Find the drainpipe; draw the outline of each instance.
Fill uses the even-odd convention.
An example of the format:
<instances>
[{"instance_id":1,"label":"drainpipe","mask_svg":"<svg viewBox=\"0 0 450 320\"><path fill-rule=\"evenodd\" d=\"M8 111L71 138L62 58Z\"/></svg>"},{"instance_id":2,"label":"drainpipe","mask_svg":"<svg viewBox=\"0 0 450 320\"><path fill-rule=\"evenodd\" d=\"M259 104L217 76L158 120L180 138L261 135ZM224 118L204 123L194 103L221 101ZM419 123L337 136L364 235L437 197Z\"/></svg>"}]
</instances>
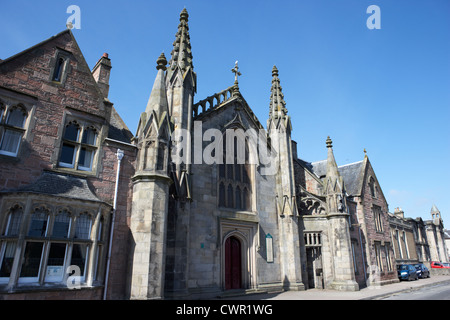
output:
<instances>
[{"instance_id":1,"label":"drainpipe","mask_svg":"<svg viewBox=\"0 0 450 320\"><path fill-rule=\"evenodd\" d=\"M105 282L103 300L106 300L107 290L108 286L109 274L111 255L112 244L115 222L115 218L117 203L118 188L119 182L119 177L121 165L121 161L124 155L124 152L120 149L118 149L116 154L118 162L117 170L116 175L116 179L114 196L113 209L113 214L111 226L110 236L108 248L107 268L106 271Z\"/></svg>"},{"instance_id":2,"label":"drainpipe","mask_svg":"<svg viewBox=\"0 0 450 320\"><path fill-rule=\"evenodd\" d=\"M364 276L365 280L365 284L367 285L367 279L365 263L364 254L364 250L362 242L361 229L361 224L356 224L358 225L359 237L360 239L361 253L363 261Z\"/></svg>"}]
</instances>

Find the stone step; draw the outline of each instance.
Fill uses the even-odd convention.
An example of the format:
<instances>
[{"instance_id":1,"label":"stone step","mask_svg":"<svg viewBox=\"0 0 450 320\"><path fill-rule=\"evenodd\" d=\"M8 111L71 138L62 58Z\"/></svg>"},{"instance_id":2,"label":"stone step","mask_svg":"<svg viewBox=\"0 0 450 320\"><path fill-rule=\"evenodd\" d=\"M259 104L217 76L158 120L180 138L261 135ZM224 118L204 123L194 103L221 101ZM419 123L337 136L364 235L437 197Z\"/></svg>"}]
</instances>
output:
<instances>
[{"instance_id":1,"label":"stone step","mask_svg":"<svg viewBox=\"0 0 450 320\"><path fill-rule=\"evenodd\" d=\"M224 299L241 296L257 294L266 294L270 293L266 290L256 289L234 289L232 290L228 290L220 294L217 298L220 299Z\"/></svg>"}]
</instances>

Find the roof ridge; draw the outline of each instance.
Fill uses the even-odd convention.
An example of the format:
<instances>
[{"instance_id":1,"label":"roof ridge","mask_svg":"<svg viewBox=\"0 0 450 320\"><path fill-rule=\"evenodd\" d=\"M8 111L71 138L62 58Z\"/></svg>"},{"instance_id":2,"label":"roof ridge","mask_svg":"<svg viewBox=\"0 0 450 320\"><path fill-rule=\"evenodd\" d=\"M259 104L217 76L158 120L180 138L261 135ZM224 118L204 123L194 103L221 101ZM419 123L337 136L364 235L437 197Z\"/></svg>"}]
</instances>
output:
<instances>
[{"instance_id":1,"label":"roof ridge","mask_svg":"<svg viewBox=\"0 0 450 320\"><path fill-rule=\"evenodd\" d=\"M58 33L38 43L19 52L3 60L0 60L0 64L3 64L13 60L18 57L52 40L60 36L65 33L71 33L71 30L69 29L65 29L65 30Z\"/></svg>"},{"instance_id":2,"label":"roof ridge","mask_svg":"<svg viewBox=\"0 0 450 320\"><path fill-rule=\"evenodd\" d=\"M339 166L338 168L339 168L352 165L360 163L361 163L365 160L361 160L356 162L355 162Z\"/></svg>"}]
</instances>

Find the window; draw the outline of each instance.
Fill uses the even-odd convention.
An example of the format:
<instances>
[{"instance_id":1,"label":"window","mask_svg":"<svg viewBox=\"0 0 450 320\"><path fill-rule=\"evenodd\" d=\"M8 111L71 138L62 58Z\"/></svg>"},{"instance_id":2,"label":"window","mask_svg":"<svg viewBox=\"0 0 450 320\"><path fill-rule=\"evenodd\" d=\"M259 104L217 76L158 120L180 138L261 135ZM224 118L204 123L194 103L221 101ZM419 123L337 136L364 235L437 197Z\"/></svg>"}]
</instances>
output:
<instances>
[{"instance_id":1,"label":"window","mask_svg":"<svg viewBox=\"0 0 450 320\"><path fill-rule=\"evenodd\" d=\"M25 124L27 116L26 109L20 105L12 107L7 111L4 105L0 103L0 154L16 157L18 153L19 149L25 130ZM2 115L6 112L6 116Z\"/></svg>"},{"instance_id":2,"label":"window","mask_svg":"<svg viewBox=\"0 0 450 320\"><path fill-rule=\"evenodd\" d=\"M407 242L407 238L406 233L404 230L402 233L402 238L406 253L406 258L409 259L410 259L409 250Z\"/></svg>"},{"instance_id":3,"label":"window","mask_svg":"<svg viewBox=\"0 0 450 320\"><path fill-rule=\"evenodd\" d=\"M19 234L19 230L22 217L22 208L19 206L14 206L16 207L12 208L8 216L7 222L4 234L6 236L18 236Z\"/></svg>"},{"instance_id":4,"label":"window","mask_svg":"<svg viewBox=\"0 0 450 320\"><path fill-rule=\"evenodd\" d=\"M47 229L49 216L48 215L48 211L45 207L41 207L36 209L32 216L31 221L30 228L29 226L28 236L33 237L45 237L47 234Z\"/></svg>"},{"instance_id":5,"label":"window","mask_svg":"<svg viewBox=\"0 0 450 320\"><path fill-rule=\"evenodd\" d=\"M98 135L96 127L88 126L84 127L76 121L71 121L66 126L63 134L62 145L59 161L59 167L71 168L83 171L93 171L93 164L97 148L97 137Z\"/></svg>"},{"instance_id":6,"label":"window","mask_svg":"<svg viewBox=\"0 0 450 320\"><path fill-rule=\"evenodd\" d=\"M25 251L22 260L19 282L23 283L34 282L38 281L40 274L45 242L43 238L47 236L47 232L49 219L49 209L44 206L40 206L35 209L32 215L27 234L27 239L30 240L26 242Z\"/></svg>"},{"instance_id":7,"label":"window","mask_svg":"<svg viewBox=\"0 0 450 320\"><path fill-rule=\"evenodd\" d=\"M375 181L373 177L370 177L369 181L369 185L370 193L372 197L376 197L376 194Z\"/></svg>"},{"instance_id":8,"label":"window","mask_svg":"<svg viewBox=\"0 0 450 320\"><path fill-rule=\"evenodd\" d=\"M233 155L227 158L227 149L226 134L223 137L223 164L218 164L218 171L219 175L218 180L218 191L219 197L218 206L227 208L247 211L251 211L251 182L250 178L251 166L249 163L249 154L247 142L245 142L245 147L244 152L238 149L239 145L238 138L231 135L233 137L232 144ZM241 160L245 157L245 162ZM244 157L240 154L243 153Z\"/></svg>"},{"instance_id":9,"label":"window","mask_svg":"<svg viewBox=\"0 0 450 320\"><path fill-rule=\"evenodd\" d=\"M78 239L89 239L90 237L92 219L90 217L87 213L83 213L77 218L76 225L75 238Z\"/></svg>"},{"instance_id":10,"label":"window","mask_svg":"<svg viewBox=\"0 0 450 320\"><path fill-rule=\"evenodd\" d=\"M396 229L395 232L395 237L397 241L397 245L399 250L399 258L402 259L403 259L403 251L402 246L400 241L400 237L399 230Z\"/></svg>"},{"instance_id":11,"label":"window","mask_svg":"<svg viewBox=\"0 0 450 320\"><path fill-rule=\"evenodd\" d=\"M157 159L157 163L156 170L164 170L165 168L165 152L166 148L163 143L163 142L160 141L159 143L158 150Z\"/></svg>"},{"instance_id":12,"label":"window","mask_svg":"<svg viewBox=\"0 0 450 320\"><path fill-rule=\"evenodd\" d=\"M386 244L385 247L385 253L386 261L387 271L393 271L392 264L391 256L390 252L391 252L390 248L390 244Z\"/></svg>"},{"instance_id":13,"label":"window","mask_svg":"<svg viewBox=\"0 0 450 320\"><path fill-rule=\"evenodd\" d=\"M381 253L381 244L379 243L375 243L375 250L376 260L377 266L379 271L383 271L383 267Z\"/></svg>"},{"instance_id":14,"label":"window","mask_svg":"<svg viewBox=\"0 0 450 320\"><path fill-rule=\"evenodd\" d=\"M12 270L13 262L16 249L16 242L4 242L2 245L0 255L0 283L8 281Z\"/></svg>"},{"instance_id":15,"label":"window","mask_svg":"<svg viewBox=\"0 0 450 320\"><path fill-rule=\"evenodd\" d=\"M66 60L64 58L60 57L61 58L58 58L55 66L53 76L51 81L62 82L62 78L65 64Z\"/></svg>"},{"instance_id":16,"label":"window","mask_svg":"<svg viewBox=\"0 0 450 320\"><path fill-rule=\"evenodd\" d=\"M375 227L376 232L383 232L383 223L381 207L375 206L373 206L372 210L373 212Z\"/></svg>"},{"instance_id":17,"label":"window","mask_svg":"<svg viewBox=\"0 0 450 320\"><path fill-rule=\"evenodd\" d=\"M52 236L56 238L63 238L65 239L69 237L69 233L71 224L70 212L66 209L63 209L55 218L55 220L53 226L53 231Z\"/></svg>"},{"instance_id":18,"label":"window","mask_svg":"<svg viewBox=\"0 0 450 320\"><path fill-rule=\"evenodd\" d=\"M58 49L57 48L55 57L50 60L50 80L55 84L59 85L63 85L71 69L70 63L71 55L69 52Z\"/></svg>"},{"instance_id":19,"label":"window","mask_svg":"<svg viewBox=\"0 0 450 320\"><path fill-rule=\"evenodd\" d=\"M3 234L6 241L0 242L0 283L7 283L12 272L13 262L16 250L17 243L17 239L15 239L19 234L20 224L22 219L23 213L23 208L17 205L10 209L7 217L6 224Z\"/></svg>"},{"instance_id":20,"label":"window","mask_svg":"<svg viewBox=\"0 0 450 320\"><path fill-rule=\"evenodd\" d=\"M67 270L71 266L79 270L80 282L86 282L87 276L91 271L90 286L94 280L102 280L104 271L106 255L105 244L106 233L105 219L101 212L97 212L97 219L93 212L83 211L75 213L69 208L54 208L43 205L31 205L32 211L31 215L25 215L21 206L15 205L8 211L2 227L3 232L0 236L0 285L15 282L13 286L33 283L42 285L56 283L65 284L69 276L75 276ZM13 272L18 275L17 280L10 279ZM17 246L19 238L23 238L23 245ZM16 264L17 270L12 270ZM14 264L15 258L19 260ZM94 225L94 219L98 222ZM89 270L88 266L93 266Z\"/></svg>"}]
</instances>

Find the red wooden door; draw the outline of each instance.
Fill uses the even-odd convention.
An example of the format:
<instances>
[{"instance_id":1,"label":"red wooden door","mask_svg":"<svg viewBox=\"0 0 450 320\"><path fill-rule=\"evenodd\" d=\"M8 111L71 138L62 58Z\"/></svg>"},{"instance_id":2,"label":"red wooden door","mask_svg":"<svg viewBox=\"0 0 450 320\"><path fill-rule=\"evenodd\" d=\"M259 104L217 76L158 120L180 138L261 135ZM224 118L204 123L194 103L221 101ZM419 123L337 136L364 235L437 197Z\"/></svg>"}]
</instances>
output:
<instances>
[{"instance_id":1,"label":"red wooden door","mask_svg":"<svg viewBox=\"0 0 450 320\"><path fill-rule=\"evenodd\" d=\"M225 290L236 289L241 289L241 244L239 240L235 237L231 237L226 240L225 247Z\"/></svg>"}]
</instances>

